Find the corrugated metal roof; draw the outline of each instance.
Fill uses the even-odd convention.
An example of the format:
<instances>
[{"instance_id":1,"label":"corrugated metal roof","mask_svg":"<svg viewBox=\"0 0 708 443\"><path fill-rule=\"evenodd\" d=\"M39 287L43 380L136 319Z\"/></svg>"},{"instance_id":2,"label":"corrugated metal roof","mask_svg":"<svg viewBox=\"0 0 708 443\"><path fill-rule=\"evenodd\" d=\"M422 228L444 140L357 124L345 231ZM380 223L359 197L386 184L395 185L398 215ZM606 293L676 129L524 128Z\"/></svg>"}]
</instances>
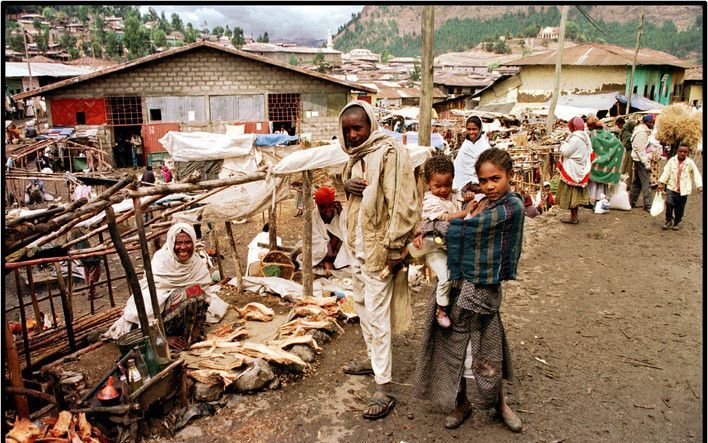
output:
<instances>
[{"instance_id":1,"label":"corrugated metal roof","mask_svg":"<svg viewBox=\"0 0 708 443\"><path fill-rule=\"evenodd\" d=\"M316 54L320 52L324 54L341 54L341 52L328 48L318 48L298 46L282 46L269 43L259 43L250 43L242 46L241 50L249 52L274 52L299 53Z\"/></svg>"},{"instance_id":2,"label":"corrugated metal roof","mask_svg":"<svg viewBox=\"0 0 708 443\"><path fill-rule=\"evenodd\" d=\"M562 65L585 66L631 66L634 58L634 49L626 48L615 45L605 44L585 44L563 49ZM672 55L659 51L643 48L638 52L637 65L665 65L688 68L692 65ZM544 53L502 63L505 66L556 65L557 49Z\"/></svg>"},{"instance_id":3,"label":"corrugated metal roof","mask_svg":"<svg viewBox=\"0 0 708 443\"><path fill-rule=\"evenodd\" d=\"M492 83L492 80L488 78L482 79L461 75L447 73L435 76L433 82L436 84L440 84L448 86L463 87L480 87L487 86Z\"/></svg>"},{"instance_id":4,"label":"corrugated metal roof","mask_svg":"<svg viewBox=\"0 0 708 443\"><path fill-rule=\"evenodd\" d=\"M702 81L703 79L703 69L702 65L697 67L686 70L686 72L684 78L685 81Z\"/></svg>"},{"instance_id":5,"label":"corrugated metal roof","mask_svg":"<svg viewBox=\"0 0 708 443\"><path fill-rule=\"evenodd\" d=\"M35 96L54 90L117 72L154 61L173 56L199 48L206 47L259 62L296 72L309 76L348 87L352 89L367 92L376 92L375 89L365 87L357 83L351 82L316 72L307 70L251 53L206 41L199 41L194 43L153 54L87 74L61 81L42 87L14 95L14 100Z\"/></svg>"},{"instance_id":6,"label":"corrugated metal roof","mask_svg":"<svg viewBox=\"0 0 708 443\"><path fill-rule=\"evenodd\" d=\"M88 67L67 65L59 63L31 63L31 71L33 77L75 77L93 72L95 69ZM26 62L5 62L5 78L16 78L29 77L29 70Z\"/></svg>"}]
</instances>

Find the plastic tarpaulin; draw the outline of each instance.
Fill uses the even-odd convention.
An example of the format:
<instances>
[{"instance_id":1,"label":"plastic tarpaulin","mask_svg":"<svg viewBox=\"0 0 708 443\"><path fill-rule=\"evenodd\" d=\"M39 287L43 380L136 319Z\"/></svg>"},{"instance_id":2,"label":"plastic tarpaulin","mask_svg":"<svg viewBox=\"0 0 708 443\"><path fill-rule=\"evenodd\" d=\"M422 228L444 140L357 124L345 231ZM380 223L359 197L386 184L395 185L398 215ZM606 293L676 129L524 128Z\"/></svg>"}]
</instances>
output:
<instances>
[{"instance_id":1,"label":"plastic tarpaulin","mask_svg":"<svg viewBox=\"0 0 708 443\"><path fill-rule=\"evenodd\" d=\"M442 136L438 133L431 133L431 145L436 148L444 148L444 140ZM400 141L403 139L403 134L395 132L390 130L384 129L379 129L384 133ZM414 132L406 132L407 142L414 144L417 144L418 138L418 133Z\"/></svg>"},{"instance_id":2,"label":"plastic tarpaulin","mask_svg":"<svg viewBox=\"0 0 708 443\"><path fill-rule=\"evenodd\" d=\"M650 110L661 109L665 107L663 104L656 102L644 97L633 94L631 100L630 107L644 111ZM627 100L625 96L621 94L617 94L617 98L621 103L626 104Z\"/></svg>"},{"instance_id":3,"label":"plastic tarpaulin","mask_svg":"<svg viewBox=\"0 0 708 443\"><path fill-rule=\"evenodd\" d=\"M293 136L281 134L257 134L255 140L255 146L270 146L285 145L291 142L297 141L300 138L297 136Z\"/></svg>"},{"instance_id":4,"label":"plastic tarpaulin","mask_svg":"<svg viewBox=\"0 0 708 443\"><path fill-rule=\"evenodd\" d=\"M273 167L273 173L277 175L283 175L315 169L343 166L349 159L348 155L341 149L338 142L327 145L301 150L294 152L286 157ZM405 146L408 148L411 161L414 167L422 165L430 153L432 148L410 144Z\"/></svg>"},{"instance_id":5,"label":"plastic tarpaulin","mask_svg":"<svg viewBox=\"0 0 708 443\"><path fill-rule=\"evenodd\" d=\"M202 132L180 132L170 131L158 140L175 161L193 161L216 160L243 156L250 154L253 150L254 134L231 135Z\"/></svg>"},{"instance_id":6,"label":"plastic tarpaulin","mask_svg":"<svg viewBox=\"0 0 708 443\"><path fill-rule=\"evenodd\" d=\"M559 96L555 111L555 116L561 120L568 121L574 117L591 114L596 114L602 110L607 110L613 106L617 100L617 93L612 92L610 93L588 95L567 95ZM550 107L550 99L545 105Z\"/></svg>"}]
</instances>

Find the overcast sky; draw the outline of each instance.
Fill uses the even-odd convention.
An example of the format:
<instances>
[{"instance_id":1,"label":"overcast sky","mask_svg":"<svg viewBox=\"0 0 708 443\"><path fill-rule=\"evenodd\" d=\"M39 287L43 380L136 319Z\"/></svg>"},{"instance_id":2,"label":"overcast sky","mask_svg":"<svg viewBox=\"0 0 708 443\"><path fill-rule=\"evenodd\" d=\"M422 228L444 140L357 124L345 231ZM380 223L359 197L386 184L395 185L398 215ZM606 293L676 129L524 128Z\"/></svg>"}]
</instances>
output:
<instances>
[{"instance_id":1,"label":"overcast sky","mask_svg":"<svg viewBox=\"0 0 708 443\"><path fill-rule=\"evenodd\" d=\"M234 6L211 5L200 7L196 5L152 5L159 14L164 10L168 20L174 11L179 14L185 24L190 22L196 27L200 27L206 21L210 30L219 25L224 26L228 24L232 28L237 26L243 29L246 36L252 34L254 38L267 31L271 39L312 38L326 39L328 30L335 34L339 26L344 24L351 18L351 14L361 11L364 6L340 5L327 6L322 5ZM146 13L151 5L141 5L140 10L142 14Z\"/></svg>"}]
</instances>

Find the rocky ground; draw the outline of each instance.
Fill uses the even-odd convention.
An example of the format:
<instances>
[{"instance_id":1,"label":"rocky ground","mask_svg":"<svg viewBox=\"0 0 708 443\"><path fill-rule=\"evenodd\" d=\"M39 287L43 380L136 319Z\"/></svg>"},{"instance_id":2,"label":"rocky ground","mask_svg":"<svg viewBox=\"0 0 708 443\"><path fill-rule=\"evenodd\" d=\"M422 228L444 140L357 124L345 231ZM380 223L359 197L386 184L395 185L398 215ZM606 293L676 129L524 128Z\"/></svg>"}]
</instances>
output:
<instances>
[{"instance_id":1,"label":"rocky ground","mask_svg":"<svg viewBox=\"0 0 708 443\"><path fill-rule=\"evenodd\" d=\"M597 215L583 208L579 225L562 225L556 212L528 221L518 281L506 282L503 315L511 348L516 379L507 385L508 399L525 423L522 434L513 434L488 413L479 410L458 430L443 429L444 412L412 396L412 383L419 346L422 312L430 294L430 286L416 293L414 311L418 320L410 331L394 339L394 379L399 385L399 403L385 420L371 422L360 417L374 384L372 378L342 375L341 365L366 353L358 324L345 326L345 333L326 346L313 371L301 381L280 389L249 396L227 394L228 404L211 417L197 420L178 433L171 441L298 442L302 441L395 442L467 440L543 442L622 441L701 441L704 437L701 421L704 389L701 368L703 196L690 196L682 231L661 230L662 217L654 218L640 209Z\"/></svg>"}]
</instances>

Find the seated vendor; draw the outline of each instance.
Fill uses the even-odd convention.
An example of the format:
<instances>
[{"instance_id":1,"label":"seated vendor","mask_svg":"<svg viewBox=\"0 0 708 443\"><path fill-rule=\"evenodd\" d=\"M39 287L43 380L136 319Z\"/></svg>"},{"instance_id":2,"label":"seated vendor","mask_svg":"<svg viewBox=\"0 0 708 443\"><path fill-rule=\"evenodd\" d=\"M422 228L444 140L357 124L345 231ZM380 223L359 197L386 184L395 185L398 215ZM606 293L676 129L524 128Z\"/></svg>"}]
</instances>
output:
<instances>
[{"instance_id":1,"label":"seated vendor","mask_svg":"<svg viewBox=\"0 0 708 443\"><path fill-rule=\"evenodd\" d=\"M315 193L314 198L318 211L313 212L312 223L312 264L314 268L323 269L325 276L330 276L332 270L350 265L350 257L346 247L342 247L347 237L346 218L340 202L336 201L334 187L321 186ZM297 261L301 265L302 257L298 256Z\"/></svg>"},{"instance_id":2,"label":"seated vendor","mask_svg":"<svg viewBox=\"0 0 708 443\"><path fill-rule=\"evenodd\" d=\"M207 264L207 259L200 249L202 245L198 242L193 226L183 223L175 223L167 233L165 244L153 255L151 266L160 309L169 343L174 348L183 349L203 337L208 304L204 290L212 282ZM139 320L133 295L128 300L123 316L118 319L104 335L104 337L117 339L132 329L139 327ZM145 276L140 282L142 294L148 319L152 318L152 306Z\"/></svg>"},{"instance_id":3,"label":"seated vendor","mask_svg":"<svg viewBox=\"0 0 708 443\"><path fill-rule=\"evenodd\" d=\"M556 205L555 197L551 189L550 182L546 181L543 184L543 189L538 191L535 201L538 212L542 213L545 205L545 210L549 209Z\"/></svg>"}]
</instances>

